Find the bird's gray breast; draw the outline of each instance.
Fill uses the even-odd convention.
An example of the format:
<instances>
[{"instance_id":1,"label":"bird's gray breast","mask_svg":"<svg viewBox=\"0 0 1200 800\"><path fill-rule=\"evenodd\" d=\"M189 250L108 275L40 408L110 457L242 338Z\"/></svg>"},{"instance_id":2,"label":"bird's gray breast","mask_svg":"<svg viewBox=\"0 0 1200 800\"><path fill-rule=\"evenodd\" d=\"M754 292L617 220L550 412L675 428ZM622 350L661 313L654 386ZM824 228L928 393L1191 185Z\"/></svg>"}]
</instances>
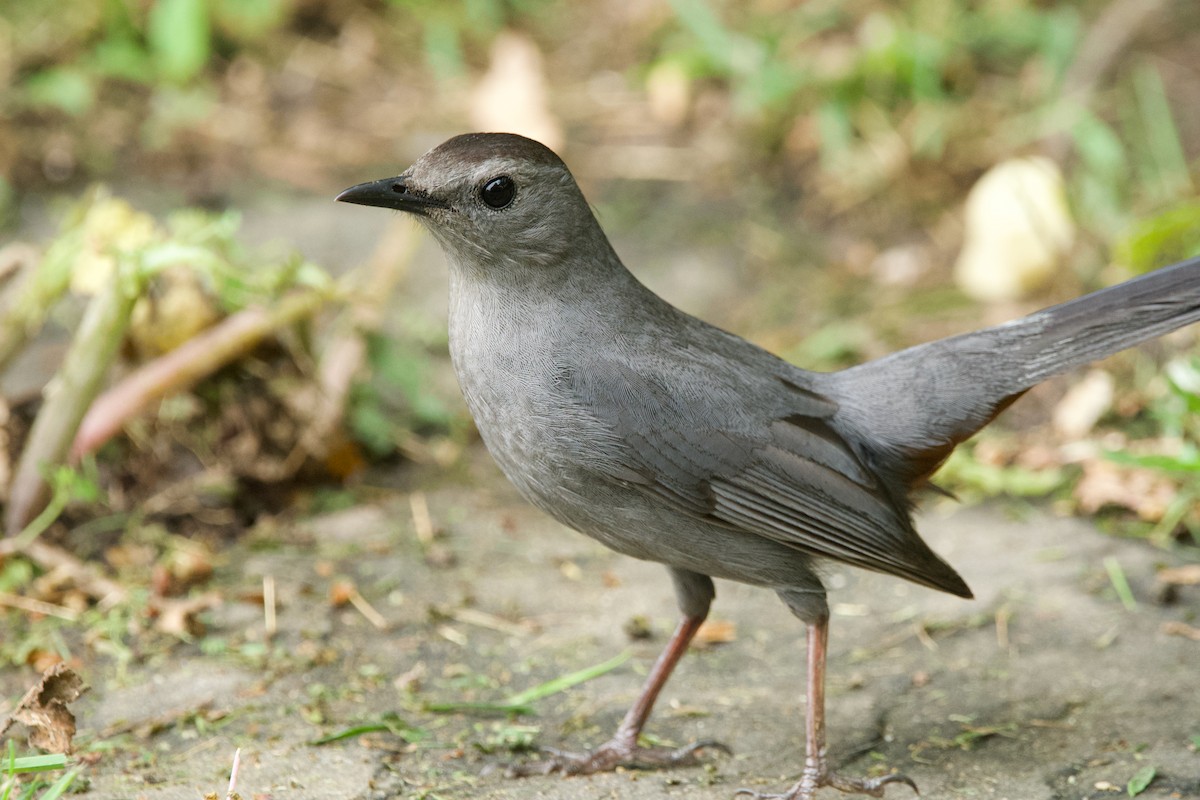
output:
<instances>
[{"instance_id":1,"label":"bird's gray breast","mask_svg":"<svg viewBox=\"0 0 1200 800\"><path fill-rule=\"evenodd\" d=\"M452 297L450 339L452 359L465 401L488 450L509 479L527 499L569 525L593 535L591 520L585 518L596 505L597 495L613 489L596 485L587 463L600 456L607 433L600 422L578 404L569 381L564 379L577 368L578 339L564 323L560 309L541 307L533 297L511 300L505 308L488 302L486 294L475 292L465 297Z\"/></svg>"},{"instance_id":2,"label":"bird's gray breast","mask_svg":"<svg viewBox=\"0 0 1200 800\"><path fill-rule=\"evenodd\" d=\"M594 325L590 336L578 335L587 322L571 319L578 308L539 307L535 297L527 296L504 313L477 290L451 304L451 352L463 395L483 440L497 464L525 498L561 522L626 555L696 569L695 527L679 525L676 512L647 494L642 476L628 467L631 443L580 389L599 358L622 356L628 345L628 331L607 330Z\"/></svg>"}]
</instances>

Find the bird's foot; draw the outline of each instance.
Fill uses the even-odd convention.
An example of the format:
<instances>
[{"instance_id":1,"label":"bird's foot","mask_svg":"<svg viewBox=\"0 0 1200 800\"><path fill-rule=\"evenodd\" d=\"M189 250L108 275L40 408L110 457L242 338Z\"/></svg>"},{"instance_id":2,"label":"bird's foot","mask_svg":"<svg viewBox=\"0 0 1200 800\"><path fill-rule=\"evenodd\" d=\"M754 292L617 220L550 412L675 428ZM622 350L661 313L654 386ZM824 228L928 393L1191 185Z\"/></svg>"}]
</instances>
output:
<instances>
[{"instance_id":1,"label":"bird's foot","mask_svg":"<svg viewBox=\"0 0 1200 800\"><path fill-rule=\"evenodd\" d=\"M886 785L894 783L901 783L907 785L919 796L919 790L911 779L901 774L894 774L873 778L847 778L830 771L823 765L818 768L806 768L800 780L784 793L764 793L749 789L739 789L735 794L749 796L757 800L812 800L817 789L828 786L849 794L863 794L882 799Z\"/></svg>"},{"instance_id":2,"label":"bird's foot","mask_svg":"<svg viewBox=\"0 0 1200 800\"><path fill-rule=\"evenodd\" d=\"M731 751L726 745L715 741L704 740L679 748L638 746L636 742L614 738L589 752L575 753L544 747L542 751L548 757L544 759L510 766L506 773L511 777L521 777L559 773L563 775L583 775L615 770L619 768L649 770L700 765L704 760L699 756L703 750L718 750L730 755Z\"/></svg>"}]
</instances>

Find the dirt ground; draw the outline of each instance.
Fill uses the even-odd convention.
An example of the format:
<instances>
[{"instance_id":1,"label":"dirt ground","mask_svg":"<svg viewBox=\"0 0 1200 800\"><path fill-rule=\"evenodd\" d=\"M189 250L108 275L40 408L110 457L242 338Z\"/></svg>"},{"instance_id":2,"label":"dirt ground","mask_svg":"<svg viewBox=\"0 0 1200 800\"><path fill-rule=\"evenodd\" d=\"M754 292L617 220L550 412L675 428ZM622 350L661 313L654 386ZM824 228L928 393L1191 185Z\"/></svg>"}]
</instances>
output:
<instances>
[{"instance_id":1,"label":"dirt ground","mask_svg":"<svg viewBox=\"0 0 1200 800\"><path fill-rule=\"evenodd\" d=\"M720 583L713 617L732 626L735 640L689 654L664 692L648 732L675 744L713 737L731 746L734 756L715 755L705 768L573 778L508 779L498 769L520 757L496 745L507 737L532 734L539 745L581 748L601 742L616 725L674 621L672 591L660 567L617 556L526 507L480 453L469 483L453 482L425 493L434 524L445 532L435 558L417 542L407 493L282 529L276 550L241 547L226 554L219 578L228 599L210 622L230 643L227 655L204 656L189 646L123 671L91 660L80 670L93 689L77 705L81 736L133 743L89 769L92 800L192 798L224 788L232 751L243 748L238 788L245 798L526 797L730 797L736 788L781 789L798 774L802 749L802 628L769 592ZM1163 604L1154 576L1162 554L1097 533L1089 525L1036 512L1014 520L997 508L962 509L938 505L923 514L922 530L970 582L978 598L968 603L876 575L834 575L829 732L834 760L849 773L890 767L910 774L927 798L1089 798L1113 796L1142 766L1153 765L1158 777L1142 797L1200 797L1200 757L1188 743L1200 730L1200 702L1196 690L1197 643L1169 633L1170 622L1195 618L1200 609L1197 589ZM632 658L611 673L535 703L535 714L518 718L432 713L426 703L469 700L494 702L557 676L604 661L627 649ZM263 641L262 607L231 598L254 595L268 574L279 588L278 630L265 656L253 660L233 655ZM391 711L424 738L377 733L318 747L311 740L379 717ZM332 574L350 577L387 622L381 631L351 606L334 608L326 601ZM1111 591L1102 560L1118 559L1139 603L1127 611ZM648 619L652 640L631 642L623 629L635 617ZM888 797L907 797L907 788L889 787Z\"/></svg>"}]
</instances>

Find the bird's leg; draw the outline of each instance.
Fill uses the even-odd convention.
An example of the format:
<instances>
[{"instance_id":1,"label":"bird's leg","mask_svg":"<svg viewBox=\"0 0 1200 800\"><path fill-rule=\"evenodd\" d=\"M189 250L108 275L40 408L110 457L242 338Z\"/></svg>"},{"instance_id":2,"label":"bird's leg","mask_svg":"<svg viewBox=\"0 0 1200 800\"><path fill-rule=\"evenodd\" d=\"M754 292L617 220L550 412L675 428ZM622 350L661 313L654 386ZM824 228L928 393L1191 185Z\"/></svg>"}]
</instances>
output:
<instances>
[{"instance_id":1,"label":"bird's leg","mask_svg":"<svg viewBox=\"0 0 1200 800\"><path fill-rule=\"evenodd\" d=\"M702 741L680 748L639 746L637 741L663 686L704 620L705 615L693 615L682 619L655 663L639 695L610 740L587 753L570 753L546 748L549 759L515 766L509 769L509 775L520 776L558 772L567 775L578 775L609 771L619 768L650 769L699 764L698 753L705 748L729 751L724 745L711 741Z\"/></svg>"},{"instance_id":2,"label":"bird's leg","mask_svg":"<svg viewBox=\"0 0 1200 800\"><path fill-rule=\"evenodd\" d=\"M702 741L679 749L639 746L638 739L661 690L708 614L715 592L712 580L708 576L682 569L669 567L682 618L663 651L654 664L640 693L611 739L590 752L579 754L549 751L550 758L546 761L523 765L509 773L520 775L554 772L573 775L613 770L620 767L646 769L693 765L699 763L698 754L703 749L717 749L728 752L728 748L716 742Z\"/></svg>"},{"instance_id":3,"label":"bird's leg","mask_svg":"<svg viewBox=\"0 0 1200 800\"><path fill-rule=\"evenodd\" d=\"M760 800L811 800L818 788L828 786L847 793L865 794L874 797L883 797L885 785L902 782L920 794L912 779L900 774L892 774L875 778L846 778L832 771L829 767L826 752L825 723L825 673L828 633L828 618L827 613L815 621L807 623L807 692L805 764L800 780L785 792L778 794L762 793L747 789L739 789L737 795L748 795Z\"/></svg>"}]
</instances>

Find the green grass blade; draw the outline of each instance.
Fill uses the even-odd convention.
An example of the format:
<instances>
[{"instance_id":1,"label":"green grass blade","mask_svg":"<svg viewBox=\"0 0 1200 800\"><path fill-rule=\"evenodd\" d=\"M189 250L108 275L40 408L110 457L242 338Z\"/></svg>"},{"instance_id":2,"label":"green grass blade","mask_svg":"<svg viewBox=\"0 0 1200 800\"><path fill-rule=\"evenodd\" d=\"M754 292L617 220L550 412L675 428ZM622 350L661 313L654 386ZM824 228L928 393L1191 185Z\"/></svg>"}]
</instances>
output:
<instances>
[{"instance_id":1,"label":"green grass blade","mask_svg":"<svg viewBox=\"0 0 1200 800\"><path fill-rule=\"evenodd\" d=\"M338 731L308 742L309 745L318 746L354 738L369 733L391 731L391 726L382 722L354 726Z\"/></svg>"},{"instance_id":2,"label":"green grass blade","mask_svg":"<svg viewBox=\"0 0 1200 800\"><path fill-rule=\"evenodd\" d=\"M1149 63L1143 63L1134 69L1133 80L1135 93L1147 142L1147 154L1145 167L1162 202L1195 193L1190 180L1188 164L1161 76L1157 68Z\"/></svg>"},{"instance_id":3,"label":"green grass blade","mask_svg":"<svg viewBox=\"0 0 1200 800\"><path fill-rule=\"evenodd\" d=\"M63 775L40 796L37 800L59 800L67 791L79 773L79 769L73 769Z\"/></svg>"},{"instance_id":4,"label":"green grass blade","mask_svg":"<svg viewBox=\"0 0 1200 800\"><path fill-rule=\"evenodd\" d=\"M1137 610L1137 604L1125 574L1118 560L1112 556L1104 558L1103 563L1115 592L1126 610L1131 612Z\"/></svg>"},{"instance_id":5,"label":"green grass blade","mask_svg":"<svg viewBox=\"0 0 1200 800\"><path fill-rule=\"evenodd\" d=\"M532 706L525 704L515 704L504 702L491 703L483 702L448 702L444 703L428 703L423 706L424 710L434 713L462 713L493 716L522 715L531 715L535 712Z\"/></svg>"},{"instance_id":6,"label":"green grass blade","mask_svg":"<svg viewBox=\"0 0 1200 800\"><path fill-rule=\"evenodd\" d=\"M509 697L506 701L506 705L523 705L546 697L605 674L624 664L631 656L630 651L624 651L608 661L556 678Z\"/></svg>"},{"instance_id":7,"label":"green grass blade","mask_svg":"<svg viewBox=\"0 0 1200 800\"><path fill-rule=\"evenodd\" d=\"M494 703L480 702L458 702L425 704L423 709L435 713L468 713L498 715L528 715L534 713L531 703L567 689L609 672L625 663L631 656L630 651L625 651L612 659L553 679L513 695L502 701Z\"/></svg>"},{"instance_id":8,"label":"green grass blade","mask_svg":"<svg viewBox=\"0 0 1200 800\"><path fill-rule=\"evenodd\" d=\"M406 742L413 743L428 737L428 732L423 729L411 727L397 716L388 713L382 720L362 724L343 729L311 741L307 743L314 746L323 745L354 738L370 733L383 732L388 732L400 737Z\"/></svg>"},{"instance_id":9,"label":"green grass blade","mask_svg":"<svg viewBox=\"0 0 1200 800\"><path fill-rule=\"evenodd\" d=\"M13 758L9 764L10 771L14 773L30 773L57 770L65 768L67 762L65 754L53 754L49 755L43 755L20 757Z\"/></svg>"}]
</instances>

